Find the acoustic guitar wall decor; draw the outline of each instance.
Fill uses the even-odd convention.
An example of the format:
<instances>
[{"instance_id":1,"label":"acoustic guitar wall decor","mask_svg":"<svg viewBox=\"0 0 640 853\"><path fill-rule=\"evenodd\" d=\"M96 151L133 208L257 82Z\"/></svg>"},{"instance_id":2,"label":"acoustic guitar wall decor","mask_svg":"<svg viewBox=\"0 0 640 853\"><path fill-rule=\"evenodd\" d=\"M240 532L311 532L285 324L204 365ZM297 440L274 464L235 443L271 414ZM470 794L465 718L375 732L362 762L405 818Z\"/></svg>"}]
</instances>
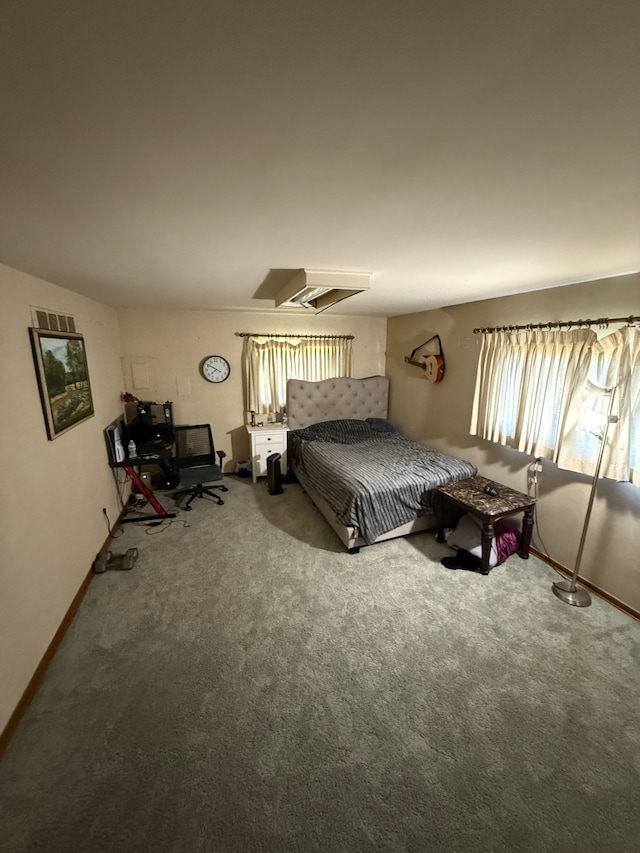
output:
<instances>
[{"instance_id":1,"label":"acoustic guitar wall decor","mask_svg":"<svg viewBox=\"0 0 640 853\"><path fill-rule=\"evenodd\" d=\"M425 373L427 379L435 384L443 380L445 369L445 364L439 335L435 335L413 350L410 356L405 357L404 362L420 367ZM438 352L425 354L416 357L416 353L433 341L437 341Z\"/></svg>"}]
</instances>

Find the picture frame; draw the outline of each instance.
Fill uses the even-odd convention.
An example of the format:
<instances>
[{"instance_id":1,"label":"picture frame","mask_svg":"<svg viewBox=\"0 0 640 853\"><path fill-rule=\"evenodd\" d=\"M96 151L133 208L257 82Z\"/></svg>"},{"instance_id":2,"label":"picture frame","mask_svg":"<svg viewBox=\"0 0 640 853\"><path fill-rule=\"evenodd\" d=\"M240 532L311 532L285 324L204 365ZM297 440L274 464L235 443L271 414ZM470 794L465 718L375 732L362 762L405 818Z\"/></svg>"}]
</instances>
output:
<instances>
[{"instance_id":1,"label":"picture frame","mask_svg":"<svg viewBox=\"0 0 640 853\"><path fill-rule=\"evenodd\" d=\"M49 440L53 440L95 415L90 382L84 338L81 334L69 332L57 332L32 327L29 330L43 412Z\"/></svg>"}]
</instances>

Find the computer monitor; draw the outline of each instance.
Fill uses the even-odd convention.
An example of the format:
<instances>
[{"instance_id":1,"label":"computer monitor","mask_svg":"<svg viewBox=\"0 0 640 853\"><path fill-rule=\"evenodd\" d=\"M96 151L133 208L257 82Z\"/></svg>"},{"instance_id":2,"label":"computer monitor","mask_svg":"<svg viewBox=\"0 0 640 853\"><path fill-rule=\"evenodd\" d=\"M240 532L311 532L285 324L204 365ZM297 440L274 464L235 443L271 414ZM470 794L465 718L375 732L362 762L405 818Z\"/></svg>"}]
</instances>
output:
<instances>
[{"instance_id":1,"label":"computer monitor","mask_svg":"<svg viewBox=\"0 0 640 853\"><path fill-rule=\"evenodd\" d=\"M168 401L161 403L149 401L133 401L125 404L125 428L127 440L132 439L138 446L154 442L165 443L174 441L172 403Z\"/></svg>"}]
</instances>

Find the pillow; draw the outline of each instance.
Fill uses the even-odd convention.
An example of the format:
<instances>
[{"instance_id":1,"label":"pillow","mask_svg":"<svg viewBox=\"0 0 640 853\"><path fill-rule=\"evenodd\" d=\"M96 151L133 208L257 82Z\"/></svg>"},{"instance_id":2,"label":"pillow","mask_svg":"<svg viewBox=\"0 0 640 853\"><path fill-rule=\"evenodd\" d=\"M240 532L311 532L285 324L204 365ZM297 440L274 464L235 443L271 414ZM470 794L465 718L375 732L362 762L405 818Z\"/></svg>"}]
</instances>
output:
<instances>
[{"instance_id":1,"label":"pillow","mask_svg":"<svg viewBox=\"0 0 640 853\"><path fill-rule=\"evenodd\" d=\"M509 518L500 518L494 525L494 536L492 540L489 563L490 567L502 564L510 555L516 552L519 546L521 536L517 522ZM451 547L467 551L480 559L482 555L482 522L474 516L467 514L460 518L456 528L447 536L447 544Z\"/></svg>"},{"instance_id":2,"label":"pillow","mask_svg":"<svg viewBox=\"0 0 640 853\"><path fill-rule=\"evenodd\" d=\"M482 529L483 525L481 521L475 517L465 513L460 519L456 527L447 538L447 544L451 547L464 550L479 558L482 558ZM492 541L489 563L490 567L497 565L498 557L495 536Z\"/></svg>"},{"instance_id":3,"label":"pillow","mask_svg":"<svg viewBox=\"0 0 640 853\"><path fill-rule=\"evenodd\" d=\"M318 440L333 443L348 444L357 443L371 437L372 429L365 421L356 419L339 419L316 423L304 428L295 431L296 435L303 440L310 441Z\"/></svg>"},{"instance_id":4,"label":"pillow","mask_svg":"<svg viewBox=\"0 0 640 853\"><path fill-rule=\"evenodd\" d=\"M392 423L386 419L382 418L376 418L372 417L365 420L375 432L394 432L397 430Z\"/></svg>"}]
</instances>

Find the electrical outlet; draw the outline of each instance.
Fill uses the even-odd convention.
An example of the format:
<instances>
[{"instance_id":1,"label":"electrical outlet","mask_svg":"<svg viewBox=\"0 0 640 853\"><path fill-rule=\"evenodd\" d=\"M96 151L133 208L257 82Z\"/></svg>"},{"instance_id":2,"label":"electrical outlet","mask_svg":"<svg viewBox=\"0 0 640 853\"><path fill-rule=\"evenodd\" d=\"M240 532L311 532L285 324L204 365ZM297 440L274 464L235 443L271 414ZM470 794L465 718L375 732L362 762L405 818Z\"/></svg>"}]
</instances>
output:
<instances>
[{"instance_id":1,"label":"electrical outlet","mask_svg":"<svg viewBox=\"0 0 640 853\"><path fill-rule=\"evenodd\" d=\"M533 466L533 471L539 473L543 471L542 463L538 460L537 459Z\"/></svg>"}]
</instances>

